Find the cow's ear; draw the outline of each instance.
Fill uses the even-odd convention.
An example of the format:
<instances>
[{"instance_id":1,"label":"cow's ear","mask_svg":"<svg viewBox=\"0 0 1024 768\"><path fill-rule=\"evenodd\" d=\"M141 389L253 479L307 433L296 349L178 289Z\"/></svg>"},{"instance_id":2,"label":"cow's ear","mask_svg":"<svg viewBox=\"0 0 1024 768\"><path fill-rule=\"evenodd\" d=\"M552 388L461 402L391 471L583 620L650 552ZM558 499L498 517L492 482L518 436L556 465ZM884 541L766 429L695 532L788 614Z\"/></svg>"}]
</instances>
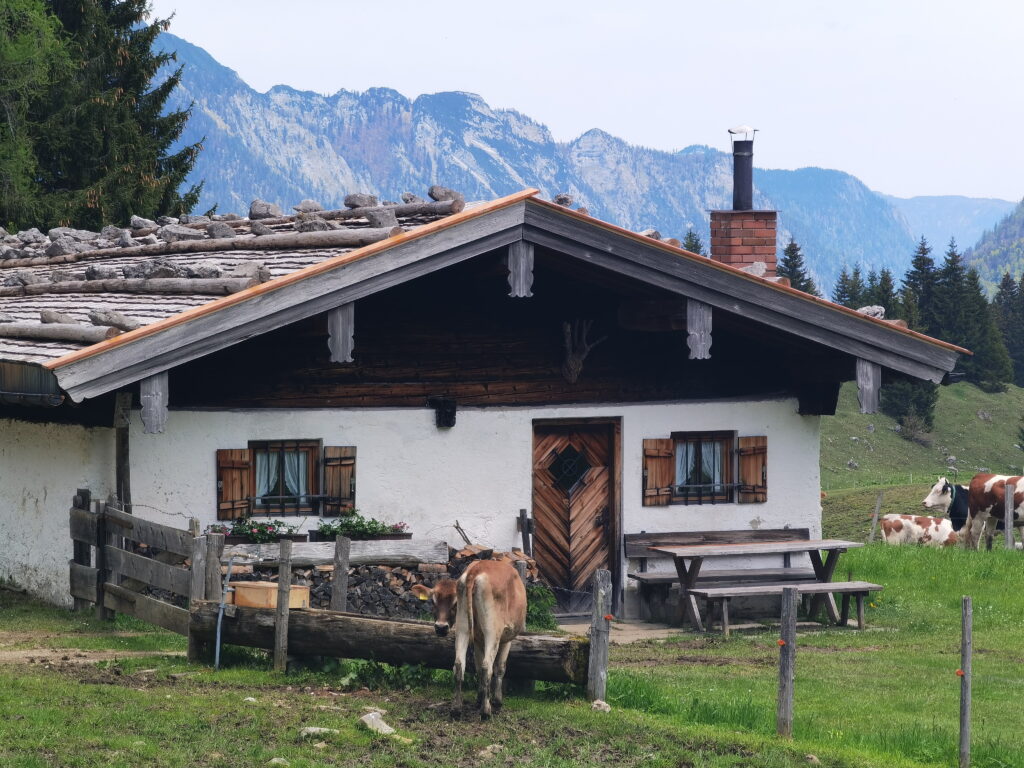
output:
<instances>
[{"instance_id":1,"label":"cow's ear","mask_svg":"<svg viewBox=\"0 0 1024 768\"><path fill-rule=\"evenodd\" d=\"M428 600L432 594L432 590L421 584L416 584L412 586L410 591L422 601Z\"/></svg>"}]
</instances>

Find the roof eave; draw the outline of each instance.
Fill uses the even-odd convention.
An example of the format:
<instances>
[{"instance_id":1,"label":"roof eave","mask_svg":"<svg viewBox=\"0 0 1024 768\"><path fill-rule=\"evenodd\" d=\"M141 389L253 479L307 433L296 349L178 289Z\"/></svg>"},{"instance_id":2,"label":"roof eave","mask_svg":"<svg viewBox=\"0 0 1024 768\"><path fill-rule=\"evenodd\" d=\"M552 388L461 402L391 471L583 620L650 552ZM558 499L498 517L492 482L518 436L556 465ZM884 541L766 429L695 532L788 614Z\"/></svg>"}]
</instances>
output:
<instances>
[{"instance_id":1,"label":"roof eave","mask_svg":"<svg viewBox=\"0 0 1024 768\"><path fill-rule=\"evenodd\" d=\"M810 338L847 353L918 378L940 382L967 350L882 322L822 300L534 197L536 190L526 190L449 217L157 322L47 363L63 389L74 401L99 395L266 332L522 239L561 250L582 260L730 312Z\"/></svg>"}]
</instances>

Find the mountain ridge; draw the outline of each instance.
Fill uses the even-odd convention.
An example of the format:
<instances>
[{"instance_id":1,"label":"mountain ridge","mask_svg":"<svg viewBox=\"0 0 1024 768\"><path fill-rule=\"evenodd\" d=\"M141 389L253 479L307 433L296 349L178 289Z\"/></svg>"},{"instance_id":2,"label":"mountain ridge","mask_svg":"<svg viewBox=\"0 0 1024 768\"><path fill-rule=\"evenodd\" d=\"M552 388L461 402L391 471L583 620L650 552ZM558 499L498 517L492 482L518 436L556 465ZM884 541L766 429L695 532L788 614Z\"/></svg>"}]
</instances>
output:
<instances>
[{"instance_id":1,"label":"mountain ridge","mask_svg":"<svg viewBox=\"0 0 1024 768\"><path fill-rule=\"evenodd\" d=\"M457 189L469 199L488 199L536 186L546 198L565 191L598 218L638 231L650 228L681 239L691 227L708 243L708 210L731 207L731 156L701 143L671 152L630 144L596 126L568 142L557 142L545 125L516 110L492 107L479 95L463 91L423 94L411 99L391 88L377 87L361 92L340 89L330 96L279 84L260 94L202 48L165 33L157 45L176 54L183 69L182 85L170 98L168 108L194 107L181 142L206 141L188 182L206 180L198 211L217 205L220 212L245 211L256 197L289 206L310 196L328 207L340 206L346 193L361 191L396 200L405 190L420 193L435 182ZM906 220L892 205L853 176L838 170L807 168L794 171L755 168L755 206L780 210L779 249L793 236L801 244L810 273L827 291L843 266L859 265L865 271L887 267L902 276L916 244Z\"/></svg>"}]
</instances>

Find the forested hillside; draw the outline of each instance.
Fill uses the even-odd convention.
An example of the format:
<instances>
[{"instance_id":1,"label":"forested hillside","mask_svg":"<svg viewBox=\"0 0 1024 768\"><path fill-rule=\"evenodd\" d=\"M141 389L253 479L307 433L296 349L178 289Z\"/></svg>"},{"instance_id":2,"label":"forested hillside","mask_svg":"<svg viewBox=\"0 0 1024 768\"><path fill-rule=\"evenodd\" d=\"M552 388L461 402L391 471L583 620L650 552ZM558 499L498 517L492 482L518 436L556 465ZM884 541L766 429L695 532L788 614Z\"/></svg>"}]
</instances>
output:
<instances>
[{"instance_id":1,"label":"forested hillside","mask_svg":"<svg viewBox=\"0 0 1024 768\"><path fill-rule=\"evenodd\" d=\"M977 244L966 252L965 256L971 265L977 268L987 288L992 292L999 283L1004 273L1009 272L1014 279L1019 280L1024 274L1024 202L1022 202L991 230L985 232Z\"/></svg>"}]
</instances>

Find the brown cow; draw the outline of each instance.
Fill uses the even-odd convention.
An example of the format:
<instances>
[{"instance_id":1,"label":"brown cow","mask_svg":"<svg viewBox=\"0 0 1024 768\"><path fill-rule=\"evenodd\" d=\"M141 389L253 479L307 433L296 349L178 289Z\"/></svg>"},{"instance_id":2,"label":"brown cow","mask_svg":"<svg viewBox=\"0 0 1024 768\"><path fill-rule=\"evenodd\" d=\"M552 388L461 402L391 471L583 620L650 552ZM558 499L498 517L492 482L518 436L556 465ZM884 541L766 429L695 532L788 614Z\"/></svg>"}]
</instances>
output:
<instances>
[{"instance_id":1,"label":"brown cow","mask_svg":"<svg viewBox=\"0 0 1024 768\"><path fill-rule=\"evenodd\" d=\"M1008 482L1014 484L1014 525L1023 525L1024 511L1024 477L989 474L978 474L970 481L968 500L968 516L964 531L964 540L967 547L977 549L988 525L994 529L997 522L1002 519L1005 501L1005 487Z\"/></svg>"},{"instance_id":2,"label":"brown cow","mask_svg":"<svg viewBox=\"0 0 1024 768\"><path fill-rule=\"evenodd\" d=\"M479 560L472 562L458 581L443 579L431 589L417 584L411 590L422 599L432 598L437 635L446 636L454 620L456 646L453 670L456 688L453 707L458 714L463 706L462 689L468 645L472 638L478 682L478 704L483 720L491 716L492 706L497 710L502 704L502 685L511 641L524 629L526 618L526 591L518 573L509 563L502 561Z\"/></svg>"}]
</instances>

